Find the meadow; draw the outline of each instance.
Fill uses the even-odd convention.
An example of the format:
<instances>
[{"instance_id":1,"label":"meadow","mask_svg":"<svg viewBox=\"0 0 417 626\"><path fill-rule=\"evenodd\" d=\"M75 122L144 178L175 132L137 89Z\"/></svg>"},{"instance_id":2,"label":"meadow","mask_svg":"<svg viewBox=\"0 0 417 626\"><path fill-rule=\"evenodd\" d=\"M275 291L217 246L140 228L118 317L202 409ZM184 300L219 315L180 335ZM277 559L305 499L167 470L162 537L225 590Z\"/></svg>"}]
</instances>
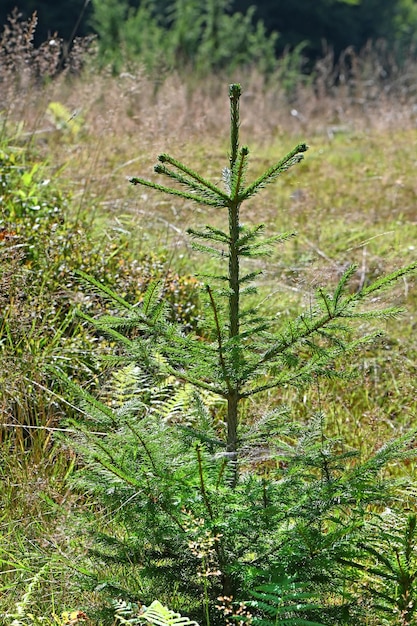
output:
<instances>
[{"instance_id":1,"label":"meadow","mask_svg":"<svg viewBox=\"0 0 417 626\"><path fill-rule=\"evenodd\" d=\"M201 228L206 222L221 228L219 211L129 184L132 175L159 181L152 168L159 153L173 154L218 185L228 161L229 108L228 83L235 81L242 84L240 133L252 156L249 174L254 178L301 141L310 145L303 161L247 203L242 219L248 225L263 222L270 234L296 230L297 236L277 246L269 256L254 260L255 268L263 272L255 279L264 309L281 320L309 310L319 287L335 286L351 262L357 266L349 288L354 291L416 260L416 222L417 100L412 64L386 80L378 75L378 55L371 50L351 63L345 81L336 81L331 59L323 59L314 82L292 76L289 89L284 72L266 81L254 71L198 81L177 74L152 78L136 67L116 76L95 69L93 60L59 73L52 54L48 67L41 67L29 45L7 67L3 57L0 111L0 411L0 612L4 624L118 624L102 591L123 581L140 596L149 592L138 573L115 561L92 566L88 556L91 540L85 533L87 526L103 532L112 524L107 511L90 492L74 487L71 477L83 462L63 434L70 420L81 412L76 400L50 370L56 366L80 386L111 404L118 382L105 377L96 363L96 355L113 353L115 345L73 312L80 307L94 318L113 310L76 272L81 270L113 289L130 302L138 302L152 279L160 279L175 318L191 328L202 313L195 276L207 270L207 261L191 248L187 227ZM346 449L358 449L364 460L392 439L415 429L417 340L415 334L417 298L415 275L410 272L373 300L371 306L399 306L403 313L379 321L358 319L355 331L362 334L375 327L379 334L353 354L339 358L334 365L344 376L317 379L314 384L271 391L249 402L248 414L259 415L285 403L296 420L307 423L312 410L326 415L326 435L343 439ZM178 589L159 589L159 600L185 614L198 612ZM397 480L415 481L416 466L411 454L388 469ZM404 487L400 508L415 513L415 491ZM409 561L410 593L415 593L416 559L414 542ZM394 613L383 624L415 624ZM115 525L112 530L116 537L124 531ZM362 623L380 625L369 616Z\"/></svg>"}]
</instances>

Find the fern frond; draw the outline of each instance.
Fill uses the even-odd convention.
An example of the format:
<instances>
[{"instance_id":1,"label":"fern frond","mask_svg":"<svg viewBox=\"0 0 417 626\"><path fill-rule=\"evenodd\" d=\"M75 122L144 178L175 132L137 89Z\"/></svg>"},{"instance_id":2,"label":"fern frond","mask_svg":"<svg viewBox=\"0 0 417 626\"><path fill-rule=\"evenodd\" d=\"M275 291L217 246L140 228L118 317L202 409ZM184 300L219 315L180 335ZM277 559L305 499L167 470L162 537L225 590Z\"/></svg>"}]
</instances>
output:
<instances>
[{"instance_id":1,"label":"fern frond","mask_svg":"<svg viewBox=\"0 0 417 626\"><path fill-rule=\"evenodd\" d=\"M193 393L193 387L190 385L183 385L185 386L180 386L174 391L172 393L170 397L166 398L160 403L154 403L152 410L163 422L170 421L168 422L176 421L177 416L180 419L184 414L190 403Z\"/></svg>"},{"instance_id":2,"label":"fern frond","mask_svg":"<svg viewBox=\"0 0 417 626\"><path fill-rule=\"evenodd\" d=\"M198 626L197 622L194 621L177 613L163 605L158 601L156 600L139 615L139 621L154 626Z\"/></svg>"},{"instance_id":3,"label":"fern frond","mask_svg":"<svg viewBox=\"0 0 417 626\"><path fill-rule=\"evenodd\" d=\"M249 608L253 608L260 612L261 616L256 614L251 616L250 622L261 626L272 626L278 624L284 624L290 626L323 626L323 623L308 619L308 614L312 612L316 612L321 608L318 603L316 594L307 591L303 591L302 585L289 578L284 577L277 583L272 583L259 586L249 594L256 599L245 602L245 605Z\"/></svg>"},{"instance_id":4,"label":"fern frond","mask_svg":"<svg viewBox=\"0 0 417 626\"><path fill-rule=\"evenodd\" d=\"M128 625L132 626L138 624L137 617L138 610L139 610L137 605L120 599L120 600L113 601L113 605L115 612L115 618L119 624Z\"/></svg>"},{"instance_id":5,"label":"fern frond","mask_svg":"<svg viewBox=\"0 0 417 626\"><path fill-rule=\"evenodd\" d=\"M120 600L113 602L115 613L115 618L118 623L133 626L138 626L145 623L151 626L199 626L198 623L177 613L163 605L157 600L153 601L149 607L142 606L139 611L137 605Z\"/></svg>"}]
</instances>

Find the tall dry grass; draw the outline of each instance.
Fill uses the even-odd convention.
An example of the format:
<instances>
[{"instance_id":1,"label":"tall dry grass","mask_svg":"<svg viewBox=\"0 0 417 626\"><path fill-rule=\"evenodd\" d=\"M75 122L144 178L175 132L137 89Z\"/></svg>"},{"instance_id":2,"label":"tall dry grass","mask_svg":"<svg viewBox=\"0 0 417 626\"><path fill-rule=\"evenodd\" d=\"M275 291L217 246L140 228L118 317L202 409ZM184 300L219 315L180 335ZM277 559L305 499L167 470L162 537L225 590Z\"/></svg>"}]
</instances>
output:
<instances>
[{"instance_id":1,"label":"tall dry grass","mask_svg":"<svg viewBox=\"0 0 417 626\"><path fill-rule=\"evenodd\" d=\"M51 149L47 138L57 129L48 111L48 104L56 100L62 103L71 114L82 118L84 129L93 142L101 141L103 153L117 151L120 156L131 156L133 141L145 151L148 146L158 149L160 145L175 142L193 142L196 138L220 136L228 125L228 103L223 93L228 82L241 82L244 88L242 104L245 109L243 127L250 139L267 142L278 133L330 134L341 125L354 129L387 128L400 125L404 128L415 125L417 113L417 66L415 62L415 51L411 49L400 67L394 54L383 41L368 44L359 54L352 49L345 50L337 60L332 50L324 46L322 58L316 62L309 76L298 74L286 57L281 58L275 75L266 77L250 69L208 78L201 81L189 74L162 75L150 78L139 64L115 77L107 70L98 72L94 59L96 52L93 38L75 40L70 50L56 34L36 49L33 42L37 21L36 14L26 22L20 20L18 13L14 12L4 30L0 40L1 120L22 123L27 133L33 132ZM304 63L302 58L299 63L300 72Z\"/></svg>"}]
</instances>

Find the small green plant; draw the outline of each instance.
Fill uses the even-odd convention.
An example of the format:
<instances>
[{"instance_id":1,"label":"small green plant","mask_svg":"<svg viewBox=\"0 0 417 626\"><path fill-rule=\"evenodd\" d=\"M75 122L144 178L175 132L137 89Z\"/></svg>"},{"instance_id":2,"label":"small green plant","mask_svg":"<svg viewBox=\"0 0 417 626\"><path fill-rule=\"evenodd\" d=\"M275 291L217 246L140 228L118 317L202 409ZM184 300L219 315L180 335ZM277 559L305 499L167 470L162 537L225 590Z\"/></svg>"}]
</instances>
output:
<instances>
[{"instance_id":1,"label":"small green plant","mask_svg":"<svg viewBox=\"0 0 417 626\"><path fill-rule=\"evenodd\" d=\"M415 513L402 513L387 509L367 525L367 541L358 543L354 559L345 562L355 570L363 572L362 583L365 597L368 595L374 614L379 616L382 624L389 624L394 623L400 626L410 626L415 623L415 616L417 609L417 517Z\"/></svg>"},{"instance_id":2,"label":"small green plant","mask_svg":"<svg viewBox=\"0 0 417 626\"><path fill-rule=\"evenodd\" d=\"M117 624L126 624L138 626L141 624L148 624L152 626L199 626L196 622L169 609L156 600L152 602L149 607L141 607L140 611L131 604L121 601L115 603L115 613Z\"/></svg>"},{"instance_id":3,"label":"small green plant","mask_svg":"<svg viewBox=\"0 0 417 626\"><path fill-rule=\"evenodd\" d=\"M202 205L225 217L225 228L209 225L201 229L189 228L196 250L217 259L218 271L199 277L204 313L196 331L170 318L162 284L150 283L139 305L130 302L115 291L84 273L83 278L123 313L95 318L81 313L99 332L107 335L120 349L104 359L112 367L131 365L141 384L131 386L127 399L114 403L108 393L96 398L57 371L69 390L82 400L82 419L69 422L76 431L75 445L86 463L76 478L79 490L89 492L108 508L108 526L94 530L96 544L90 555L110 568L116 563L132 568L145 584L135 590L146 602L167 592L167 585L175 584L195 612L207 624L220 621L215 608L218 596L245 601L260 579L281 567L299 592L321 594L321 612L302 601L299 612L286 610L295 625L302 619L330 624L345 623L354 605L342 559L348 557L350 543L365 540L363 529L377 507L390 504L397 486L380 472L390 463L412 453L406 449L407 436L383 447L367 459L326 436L324 414L315 412L308 424L298 424L287 407L262 411L260 416L250 409L268 393L290 386L310 385L321 377L335 377L335 360L349 355L376 337L359 326L359 338L352 339L355 323L390 318L400 313L397 306L375 310L365 304L401 277L416 269L416 263L353 290L349 284L357 268L348 267L333 290L319 288L315 305L297 317L280 323L264 315L256 301L259 272L250 267L250 261L269 254L272 245L287 241L294 233L264 236L265 225L243 225L242 218L244 203L301 160L308 146L301 143L252 182L247 182L249 149L239 143L241 87L234 83L230 88L231 125L229 162L222 172L223 187L215 184L168 154L161 154L154 171L172 181L173 187L136 177L130 182ZM135 591L108 574L96 584L129 600ZM172 419L172 388L194 390L191 395L182 393L176 418ZM274 617L285 622L285 612L280 615L278 594L273 595ZM133 370L123 369L123 375L129 377Z\"/></svg>"},{"instance_id":4,"label":"small green plant","mask_svg":"<svg viewBox=\"0 0 417 626\"><path fill-rule=\"evenodd\" d=\"M334 292L330 294L324 289L318 290L316 307L288 324L284 329L274 332L274 324L249 303L244 307L244 300L256 293L255 281L260 272L241 269L244 261L267 255L273 244L284 242L296 234L289 232L267 238L263 237L264 225L244 226L241 222L242 204L274 181L284 172L301 161L307 144L299 144L288 154L251 183L245 183L250 149L239 146L239 115L240 85L232 85L230 89L231 115L230 164L223 171L224 190L167 154L160 155L156 171L187 189L166 187L140 178L132 178L131 182L192 201L219 210L226 210L228 215L228 231L208 226L203 230L188 229L189 234L197 241L194 248L219 259L227 259L227 272L223 266L220 273L206 276L206 299L210 314L205 321L210 342L203 343L181 336L181 329L164 326L163 311L156 291L137 315L130 310L130 323L136 323L157 346L157 353L164 355L167 372L225 399L227 403L227 450L234 458L234 479L236 483L238 470L240 407L247 399L272 389L314 380L317 375L332 376L331 364L338 355L352 351L372 336L350 341L346 320L385 318L397 315L400 310L393 308L376 311L358 311L359 305L413 269L415 265L397 271L353 293L348 292L349 281L357 270L353 265L345 271ZM107 319L98 322L104 330L126 326L126 319Z\"/></svg>"},{"instance_id":5,"label":"small green plant","mask_svg":"<svg viewBox=\"0 0 417 626\"><path fill-rule=\"evenodd\" d=\"M49 619L45 616L36 615L32 613L33 597L37 587L49 569L49 564L45 564L33 577L30 581L25 592L20 600L16 603L15 610L13 613L0 614L1 618L8 620L7 623L11 626L50 626L52 623L52 619Z\"/></svg>"},{"instance_id":6,"label":"small green plant","mask_svg":"<svg viewBox=\"0 0 417 626\"><path fill-rule=\"evenodd\" d=\"M318 613L323 609L318 602L316 593L304 590L304 586L282 573L280 576L274 576L275 582L259 585L248 594L252 599L234 607L230 598L222 598L223 604L219 608L224 612L228 626L238 621L261 626L272 626L276 624L284 624L290 626L323 626L322 622L314 621L302 616L308 615L312 612Z\"/></svg>"}]
</instances>

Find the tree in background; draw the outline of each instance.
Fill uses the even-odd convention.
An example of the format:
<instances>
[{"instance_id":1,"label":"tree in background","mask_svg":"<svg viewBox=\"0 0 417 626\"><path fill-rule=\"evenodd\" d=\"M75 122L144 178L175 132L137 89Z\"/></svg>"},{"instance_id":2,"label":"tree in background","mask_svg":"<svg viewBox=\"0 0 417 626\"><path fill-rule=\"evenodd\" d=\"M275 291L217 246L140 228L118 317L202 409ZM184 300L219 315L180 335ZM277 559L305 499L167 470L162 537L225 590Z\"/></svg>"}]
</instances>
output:
<instances>
[{"instance_id":1,"label":"tree in background","mask_svg":"<svg viewBox=\"0 0 417 626\"><path fill-rule=\"evenodd\" d=\"M324 40L334 49L337 55L348 46L354 46L358 51L370 40L383 38L393 44L401 40L404 45L409 45L415 36L417 20L417 3L413 0L317 0L313 3L309 0L294 0L290 2L283 0L257 0L257 14L264 22L268 31L274 30L280 34L278 45L281 51L288 46L292 48L303 41L307 42L306 52L310 57L321 55ZM242 10L254 3L250 0L236 0L235 4Z\"/></svg>"},{"instance_id":2,"label":"tree in background","mask_svg":"<svg viewBox=\"0 0 417 626\"><path fill-rule=\"evenodd\" d=\"M226 67L232 69L246 65L257 65L263 73L272 70L275 64L275 35L268 35L262 22L255 22L253 8L249 8L245 13L233 12L231 0L208 0L203 4L197 0L174 0L162 10L154 0L143 0L137 9L130 7L127 1L107 0L93 0L93 11L92 24L99 37L101 59L104 64L112 64L116 72L124 63L138 59L151 71L157 71L184 68L191 69L200 74Z\"/></svg>"},{"instance_id":3,"label":"tree in background","mask_svg":"<svg viewBox=\"0 0 417 626\"><path fill-rule=\"evenodd\" d=\"M358 52L370 40L385 39L391 49L396 49L399 59L408 53L411 44L415 43L417 30L417 0L291 0L208 0L204 3L193 0L102 0L68 0L64 3L57 3L52 0L3 0L0 7L0 25L4 23L16 5L25 20L36 10L39 18L36 41L41 42L56 32L68 42L73 37L95 32L99 35L104 62L108 62L111 55L116 67L123 57L141 57L146 64L160 68L162 63L169 68L173 60L178 64L202 68L209 61L216 69L230 59L238 64L260 62L264 71L271 69L271 57L304 44L304 54L313 60L321 55L324 41L334 50L337 58L341 51L352 45Z\"/></svg>"}]
</instances>

